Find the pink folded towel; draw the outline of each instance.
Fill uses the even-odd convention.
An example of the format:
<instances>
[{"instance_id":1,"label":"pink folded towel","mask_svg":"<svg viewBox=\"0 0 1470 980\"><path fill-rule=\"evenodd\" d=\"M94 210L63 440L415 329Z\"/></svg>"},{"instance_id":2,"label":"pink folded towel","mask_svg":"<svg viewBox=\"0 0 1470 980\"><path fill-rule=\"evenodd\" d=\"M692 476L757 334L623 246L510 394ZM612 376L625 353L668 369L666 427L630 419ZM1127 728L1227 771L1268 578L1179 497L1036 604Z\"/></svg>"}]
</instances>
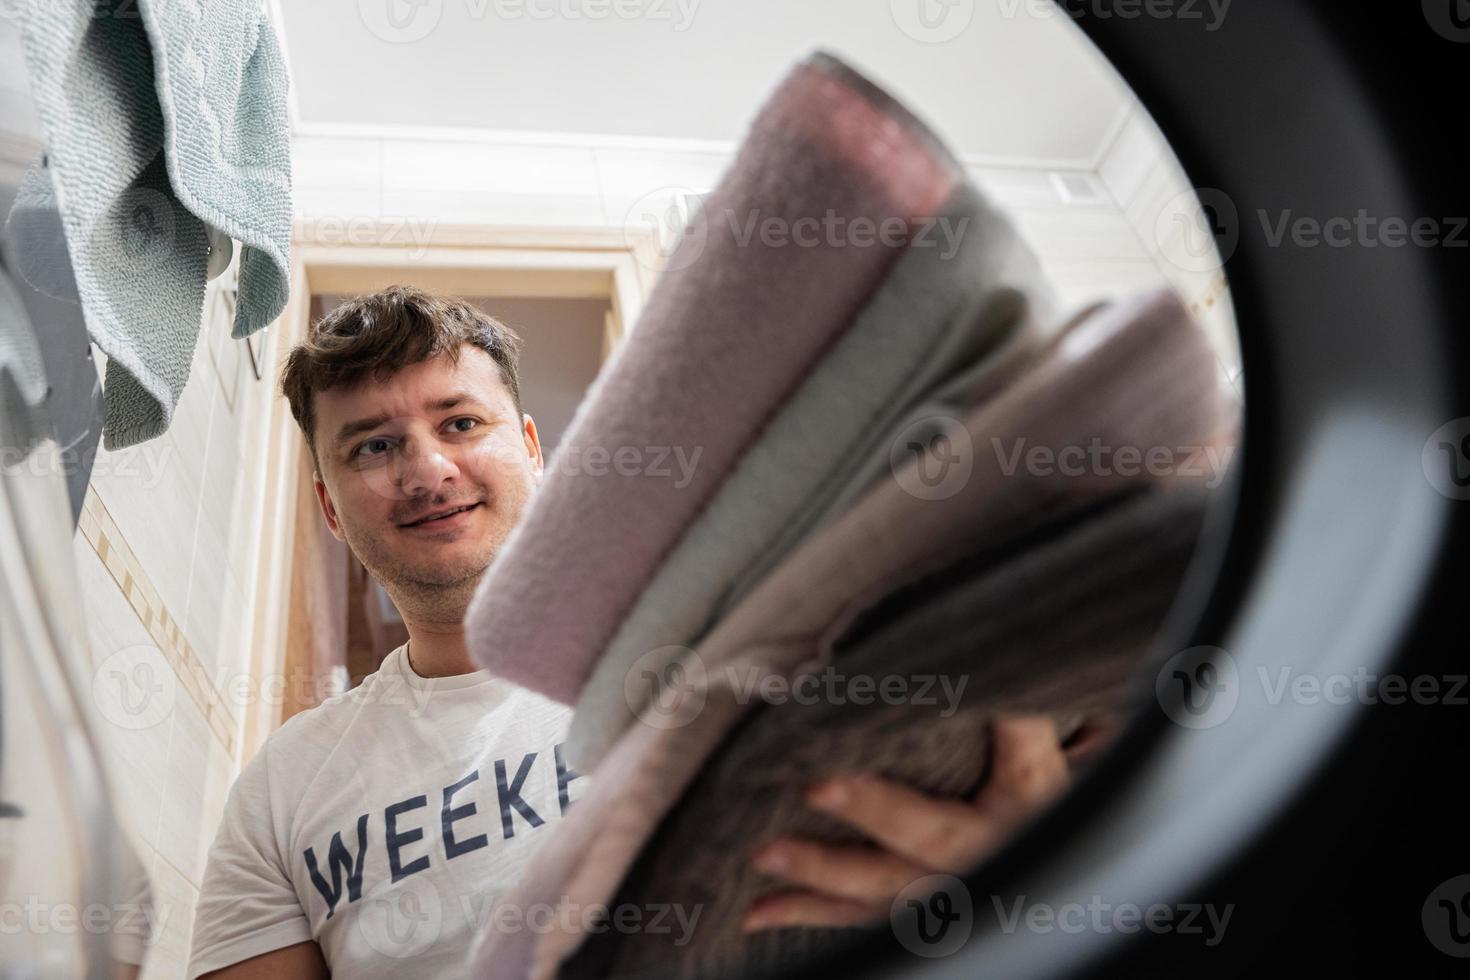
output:
<instances>
[{"instance_id":1,"label":"pink folded towel","mask_svg":"<svg viewBox=\"0 0 1470 980\"><path fill-rule=\"evenodd\" d=\"M585 397L533 503L482 581L466 616L467 638L472 655L486 668L566 704L573 702L598 657L650 578L770 419L817 361L851 325L926 217L934 216L962 179L962 168L921 122L842 62L818 52L792 70L760 112L728 173L691 223L635 327Z\"/></svg>"}]
</instances>

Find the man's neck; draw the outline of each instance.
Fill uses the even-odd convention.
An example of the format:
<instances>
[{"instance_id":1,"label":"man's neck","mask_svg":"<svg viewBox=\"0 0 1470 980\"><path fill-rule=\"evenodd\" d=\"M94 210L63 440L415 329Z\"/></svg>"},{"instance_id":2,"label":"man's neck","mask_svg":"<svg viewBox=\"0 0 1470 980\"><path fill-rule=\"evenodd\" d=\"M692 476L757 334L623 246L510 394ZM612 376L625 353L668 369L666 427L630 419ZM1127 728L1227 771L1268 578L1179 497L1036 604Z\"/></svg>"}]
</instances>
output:
<instances>
[{"instance_id":1,"label":"man's neck","mask_svg":"<svg viewBox=\"0 0 1470 980\"><path fill-rule=\"evenodd\" d=\"M470 658L464 636L463 624L433 624L407 621L409 640L407 653L411 670L420 677L441 677L468 674L480 669Z\"/></svg>"}]
</instances>

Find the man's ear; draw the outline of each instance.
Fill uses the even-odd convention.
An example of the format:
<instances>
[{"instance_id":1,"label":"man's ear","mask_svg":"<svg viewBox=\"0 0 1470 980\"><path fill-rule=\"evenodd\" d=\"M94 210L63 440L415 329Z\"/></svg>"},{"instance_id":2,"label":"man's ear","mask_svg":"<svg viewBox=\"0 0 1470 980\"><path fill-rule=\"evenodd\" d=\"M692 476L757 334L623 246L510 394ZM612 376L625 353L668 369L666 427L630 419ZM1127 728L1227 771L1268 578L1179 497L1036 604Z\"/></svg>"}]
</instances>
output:
<instances>
[{"instance_id":1,"label":"man's ear","mask_svg":"<svg viewBox=\"0 0 1470 980\"><path fill-rule=\"evenodd\" d=\"M538 432L533 418L528 414L523 414L523 438L529 456L533 463L533 469L539 479L543 471L544 461Z\"/></svg>"},{"instance_id":2,"label":"man's ear","mask_svg":"<svg viewBox=\"0 0 1470 980\"><path fill-rule=\"evenodd\" d=\"M345 537L342 533L333 502L327 489L318 471L313 471L313 479L315 492L327 525L334 537L345 543Z\"/></svg>"}]
</instances>

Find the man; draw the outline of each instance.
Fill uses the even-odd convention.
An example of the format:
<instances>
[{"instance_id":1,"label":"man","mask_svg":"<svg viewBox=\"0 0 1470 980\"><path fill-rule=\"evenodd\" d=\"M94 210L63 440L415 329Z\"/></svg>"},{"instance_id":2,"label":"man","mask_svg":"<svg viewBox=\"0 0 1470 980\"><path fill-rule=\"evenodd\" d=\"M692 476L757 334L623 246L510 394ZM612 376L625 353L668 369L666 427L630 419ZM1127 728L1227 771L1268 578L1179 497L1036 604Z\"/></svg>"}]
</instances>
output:
<instances>
[{"instance_id":1,"label":"man","mask_svg":"<svg viewBox=\"0 0 1470 980\"><path fill-rule=\"evenodd\" d=\"M305 980L312 978L436 978L460 976L472 938L490 925L495 901L512 885L536 848L548 842L584 779L566 767L560 750L570 710L477 669L466 650L461 620L477 583L542 480L543 458L535 421L521 409L517 337L506 327L469 305L397 287L346 303L322 319L288 359L282 386L315 462L314 487L326 523L385 588L404 617L410 639L358 687L293 717L268 739L233 786L207 864L195 919L190 978ZM975 803L934 800L874 778L841 778L813 789L812 802L863 829L877 847L835 848L800 840L773 841L753 859L794 887L750 909L745 928L881 922L894 895L922 874L966 870L1065 785L1069 762L1101 743L1101 728L1063 750L1049 721L1019 717L997 726L993 778Z\"/></svg>"}]
</instances>

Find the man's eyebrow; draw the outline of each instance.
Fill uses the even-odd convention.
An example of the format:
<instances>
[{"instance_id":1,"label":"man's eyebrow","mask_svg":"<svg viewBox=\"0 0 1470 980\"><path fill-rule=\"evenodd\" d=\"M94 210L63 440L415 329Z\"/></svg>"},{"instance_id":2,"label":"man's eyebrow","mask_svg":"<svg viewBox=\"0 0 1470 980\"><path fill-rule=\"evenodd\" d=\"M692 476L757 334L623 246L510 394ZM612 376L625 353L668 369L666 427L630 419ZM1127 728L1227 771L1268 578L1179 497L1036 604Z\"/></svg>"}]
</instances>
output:
<instances>
[{"instance_id":1,"label":"man's eyebrow","mask_svg":"<svg viewBox=\"0 0 1470 980\"><path fill-rule=\"evenodd\" d=\"M391 416L384 414L348 421L340 427L334 441L334 446L339 448L359 434L376 429L391 420ZM473 393L466 391L458 391L441 398L425 403L424 408L428 411L447 411L468 403L484 406Z\"/></svg>"}]
</instances>

